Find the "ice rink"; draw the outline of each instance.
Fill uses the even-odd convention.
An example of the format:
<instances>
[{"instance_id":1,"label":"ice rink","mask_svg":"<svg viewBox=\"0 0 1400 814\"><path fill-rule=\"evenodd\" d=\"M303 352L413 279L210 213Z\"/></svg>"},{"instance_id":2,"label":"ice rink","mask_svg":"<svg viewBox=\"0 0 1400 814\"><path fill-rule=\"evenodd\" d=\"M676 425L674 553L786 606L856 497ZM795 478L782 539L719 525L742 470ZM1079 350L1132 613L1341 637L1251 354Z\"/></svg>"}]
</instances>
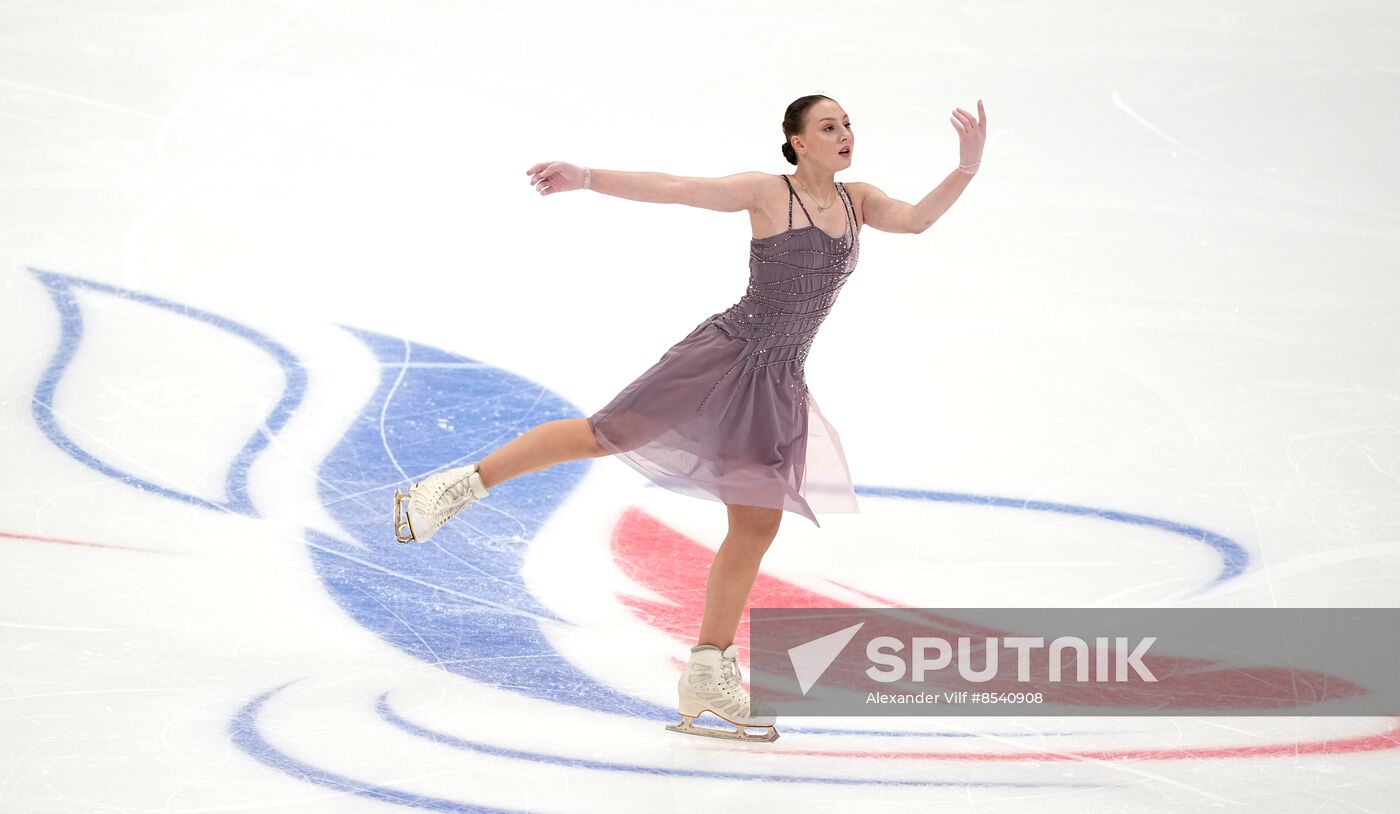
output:
<instances>
[{"instance_id":1,"label":"ice rink","mask_svg":"<svg viewBox=\"0 0 1400 814\"><path fill-rule=\"evenodd\" d=\"M698 323L744 294L751 229L748 216L578 192L540 197L524 174L537 161L691 176L793 171L780 155L782 111L799 95L827 93L851 115L857 156L838 177L917 203L959 163L949 112L985 100L989 136L980 172L951 210L922 235L862 230L860 263L807 359L807 379L849 456L862 512L810 521L787 513L750 598L750 607L1392 607L1400 603L1400 313L1397 16L1384 4L1162 4L197 2L0 3L0 811L9 812L811 812L1388 812L1400 809L1400 717L1235 716L780 718L777 743L739 744L676 734L676 678L699 627L708 562L726 532L724 507L657 488L615 459L580 460L508 481L423 546L394 544L392 492L441 467L472 461L542 421L589 416Z\"/></svg>"}]
</instances>

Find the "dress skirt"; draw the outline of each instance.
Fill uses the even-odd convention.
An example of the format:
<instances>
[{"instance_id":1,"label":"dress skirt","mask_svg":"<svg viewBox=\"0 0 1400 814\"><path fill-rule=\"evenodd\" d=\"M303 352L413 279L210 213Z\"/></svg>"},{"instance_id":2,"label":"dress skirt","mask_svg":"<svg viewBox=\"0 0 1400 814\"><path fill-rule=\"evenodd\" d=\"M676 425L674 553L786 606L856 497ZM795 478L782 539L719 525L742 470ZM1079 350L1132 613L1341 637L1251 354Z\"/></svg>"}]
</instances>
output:
<instances>
[{"instance_id":1,"label":"dress skirt","mask_svg":"<svg viewBox=\"0 0 1400 814\"><path fill-rule=\"evenodd\" d=\"M763 363L764 354L752 354L748 344L725 333L711 318L698 326L587 421L599 444L656 484L676 492L721 503L774 508L801 514L820 527L816 514L859 512L855 491L837 431L823 416L807 387L799 364Z\"/></svg>"}]
</instances>

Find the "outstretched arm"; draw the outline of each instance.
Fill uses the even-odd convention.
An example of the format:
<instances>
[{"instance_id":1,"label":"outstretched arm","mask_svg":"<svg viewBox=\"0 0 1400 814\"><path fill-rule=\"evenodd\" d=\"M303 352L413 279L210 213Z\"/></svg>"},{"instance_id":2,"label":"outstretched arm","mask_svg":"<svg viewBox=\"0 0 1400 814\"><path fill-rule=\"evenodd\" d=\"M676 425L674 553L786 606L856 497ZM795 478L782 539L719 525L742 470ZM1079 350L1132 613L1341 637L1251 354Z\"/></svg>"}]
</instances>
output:
<instances>
[{"instance_id":1,"label":"outstretched arm","mask_svg":"<svg viewBox=\"0 0 1400 814\"><path fill-rule=\"evenodd\" d=\"M531 182L542 195L584 188L585 179L592 191L638 201L657 203L678 203L701 208L729 212L751 209L757 199L759 187L765 177L761 172L746 172L718 178L685 177L656 172L633 172L580 167L562 162L543 162L526 170Z\"/></svg>"},{"instance_id":2,"label":"outstretched arm","mask_svg":"<svg viewBox=\"0 0 1400 814\"><path fill-rule=\"evenodd\" d=\"M980 165L986 130L986 116L981 100L978 101L979 119L973 119L970 114L960 108L956 108L951 119L960 136L960 165L916 205L886 196L880 189L869 184L860 184L863 201L865 223L882 231L898 233L922 233L949 209L967 187Z\"/></svg>"},{"instance_id":3,"label":"outstretched arm","mask_svg":"<svg viewBox=\"0 0 1400 814\"><path fill-rule=\"evenodd\" d=\"M867 183L861 183L865 224L881 231L896 233L922 233L949 209L967 187L974 176L956 168L934 189L916 205L888 196L879 188Z\"/></svg>"}]
</instances>

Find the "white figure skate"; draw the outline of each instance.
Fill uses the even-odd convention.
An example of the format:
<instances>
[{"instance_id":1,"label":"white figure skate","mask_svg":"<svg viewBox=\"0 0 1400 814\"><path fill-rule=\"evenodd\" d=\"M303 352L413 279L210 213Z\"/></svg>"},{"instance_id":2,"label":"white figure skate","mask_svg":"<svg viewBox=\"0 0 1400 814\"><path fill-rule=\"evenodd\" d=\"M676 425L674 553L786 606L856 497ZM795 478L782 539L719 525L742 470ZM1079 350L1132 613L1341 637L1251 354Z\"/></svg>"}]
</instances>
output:
<instances>
[{"instance_id":1,"label":"white figure skate","mask_svg":"<svg viewBox=\"0 0 1400 814\"><path fill-rule=\"evenodd\" d=\"M776 717L771 709L763 705L754 706L748 693L742 686L742 676L737 659L737 645L732 644L723 651L712 645L692 646L690 660L678 682L680 723L666 726L671 731L743 741L775 741L779 736L775 727ZM693 725L694 720L705 710L736 726L734 731ZM746 727L767 727L767 733L760 735L748 733Z\"/></svg>"},{"instance_id":2,"label":"white figure skate","mask_svg":"<svg viewBox=\"0 0 1400 814\"><path fill-rule=\"evenodd\" d=\"M478 471L478 463L439 472L412 486L407 495L395 489L394 518L395 536L398 543L425 542L449 520L466 507L489 495Z\"/></svg>"}]
</instances>

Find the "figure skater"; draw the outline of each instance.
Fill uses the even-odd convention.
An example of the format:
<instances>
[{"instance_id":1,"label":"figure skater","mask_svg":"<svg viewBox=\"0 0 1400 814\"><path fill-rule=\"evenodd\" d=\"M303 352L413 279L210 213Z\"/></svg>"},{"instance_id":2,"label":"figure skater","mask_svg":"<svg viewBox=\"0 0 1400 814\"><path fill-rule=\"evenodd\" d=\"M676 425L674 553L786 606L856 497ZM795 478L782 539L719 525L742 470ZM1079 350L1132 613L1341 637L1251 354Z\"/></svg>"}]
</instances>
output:
<instances>
[{"instance_id":1,"label":"figure skater","mask_svg":"<svg viewBox=\"0 0 1400 814\"><path fill-rule=\"evenodd\" d=\"M394 523L398 542L426 541L450 519L509 479L568 461L614 455L664 488L727 505L728 532L709 569L705 608L697 643L678 682L680 722L667 730L735 739L773 741L778 735L771 707L754 708L742 682L734 637L763 556L777 534L783 510L801 514L819 526L816 512L859 512L838 434L823 416L805 383L804 364L812 341L857 262L859 228L865 224L890 233L922 233L956 201L979 167L987 129L981 100L977 118L957 107L950 118L960 137L960 165L916 205L893 199L871 184L834 182L834 175L851 165L854 134L847 113L830 97L809 94L790 103L784 117L782 154L797 170L788 176L748 171L720 178L680 177L659 173L595 170L557 161L538 163L525 172L541 196L581 189L651 203L678 203L724 212L748 211L752 227L748 290L735 305L706 319L605 406L586 419L553 420L536 426L474 463L436 473L395 496ZM733 731L691 725L706 710L736 726ZM807 224L793 226L793 201L797 202ZM745 727L767 727L763 735L748 734Z\"/></svg>"}]
</instances>

